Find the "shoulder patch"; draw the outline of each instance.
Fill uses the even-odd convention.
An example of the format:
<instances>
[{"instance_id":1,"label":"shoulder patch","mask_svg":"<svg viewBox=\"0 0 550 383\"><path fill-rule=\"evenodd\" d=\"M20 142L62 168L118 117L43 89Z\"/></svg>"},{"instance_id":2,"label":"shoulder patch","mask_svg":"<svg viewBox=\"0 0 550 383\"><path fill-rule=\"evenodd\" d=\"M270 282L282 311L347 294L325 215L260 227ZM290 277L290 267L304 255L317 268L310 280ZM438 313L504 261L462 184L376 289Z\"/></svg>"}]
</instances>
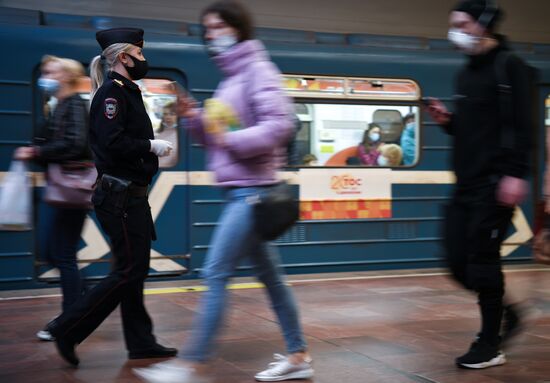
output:
<instances>
[{"instance_id":1,"label":"shoulder patch","mask_svg":"<svg viewBox=\"0 0 550 383\"><path fill-rule=\"evenodd\" d=\"M120 87L124 87L124 83L120 80L116 79L112 79L114 80L112 81Z\"/></svg>"},{"instance_id":2,"label":"shoulder patch","mask_svg":"<svg viewBox=\"0 0 550 383\"><path fill-rule=\"evenodd\" d=\"M114 98L106 98L104 102L104 113L106 118L111 120L115 118L118 113L119 108L118 105L118 101Z\"/></svg>"}]
</instances>

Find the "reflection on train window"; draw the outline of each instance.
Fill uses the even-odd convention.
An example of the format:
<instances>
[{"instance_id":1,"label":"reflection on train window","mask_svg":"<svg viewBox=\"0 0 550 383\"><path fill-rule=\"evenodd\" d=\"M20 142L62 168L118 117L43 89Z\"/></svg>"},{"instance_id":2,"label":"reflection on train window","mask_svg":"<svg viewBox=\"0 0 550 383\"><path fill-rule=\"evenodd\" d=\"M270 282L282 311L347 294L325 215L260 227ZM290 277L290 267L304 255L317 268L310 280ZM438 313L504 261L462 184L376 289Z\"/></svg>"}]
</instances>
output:
<instances>
[{"instance_id":1,"label":"reflection on train window","mask_svg":"<svg viewBox=\"0 0 550 383\"><path fill-rule=\"evenodd\" d=\"M155 136L156 139L161 139L169 141L173 144L173 149L169 155L164 157L159 157L159 166L162 168L172 167L177 164L179 152L178 127L178 120L176 112L176 98L175 89L172 84L172 81L164 79L143 79L136 82L140 87L146 108L152 123Z\"/></svg>"},{"instance_id":2,"label":"reflection on train window","mask_svg":"<svg viewBox=\"0 0 550 383\"><path fill-rule=\"evenodd\" d=\"M372 105L356 105L317 103L298 103L295 106L297 130L294 140L289 148L289 165L294 166L383 166L394 167L415 165L418 157L419 111L418 106Z\"/></svg>"},{"instance_id":3,"label":"reflection on train window","mask_svg":"<svg viewBox=\"0 0 550 383\"><path fill-rule=\"evenodd\" d=\"M159 166L162 168L172 167L176 165L179 157L179 141L178 137L179 131L177 126L178 120L176 113L176 91L173 81L165 79L154 79L146 78L136 82L141 90L145 107L151 120L154 132L155 138L170 141L173 145L173 149L168 156L159 158ZM77 90L81 97L89 102L89 96L91 88L91 80L87 77L82 79L78 85ZM57 104L55 96L45 100L44 109L45 115L51 115Z\"/></svg>"},{"instance_id":4,"label":"reflection on train window","mask_svg":"<svg viewBox=\"0 0 550 383\"><path fill-rule=\"evenodd\" d=\"M545 123L546 127L550 127L550 94L549 94L546 99L545 102Z\"/></svg>"}]
</instances>

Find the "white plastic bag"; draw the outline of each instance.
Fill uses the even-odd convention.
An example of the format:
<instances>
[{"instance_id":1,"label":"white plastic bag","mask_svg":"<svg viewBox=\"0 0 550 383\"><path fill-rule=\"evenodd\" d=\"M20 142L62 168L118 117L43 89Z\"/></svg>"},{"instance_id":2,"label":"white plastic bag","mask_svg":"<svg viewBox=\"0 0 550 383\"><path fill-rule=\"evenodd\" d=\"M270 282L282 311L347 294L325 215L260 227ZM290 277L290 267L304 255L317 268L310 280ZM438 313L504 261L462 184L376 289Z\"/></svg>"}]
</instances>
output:
<instances>
[{"instance_id":1,"label":"white plastic bag","mask_svg":"<svg viewBox=\"0 0 550 383\"><path fill-rule=\"evenodd\" d=\"M10 166L9 172L5 176L0 185L0 230L29 230L32 226L32 187L29 176L27 174L27 164L23 161L13 160Z\"/></svg>"}]
</instances>

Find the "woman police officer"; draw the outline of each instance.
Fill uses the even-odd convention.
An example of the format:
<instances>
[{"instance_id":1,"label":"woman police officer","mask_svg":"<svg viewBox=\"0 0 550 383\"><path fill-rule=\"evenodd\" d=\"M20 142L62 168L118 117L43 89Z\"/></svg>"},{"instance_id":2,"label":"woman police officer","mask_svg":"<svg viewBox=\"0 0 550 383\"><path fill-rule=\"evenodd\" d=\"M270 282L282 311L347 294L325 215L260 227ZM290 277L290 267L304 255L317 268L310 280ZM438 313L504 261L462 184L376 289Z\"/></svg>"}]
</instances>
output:
<instances>
[{"instance_id":1,"label":"woman police officer","mask_svg":"<svg viewBox=\"0 0 550 383\"><path fill-rule=\"evenodd\" d=\"M70 364L77 366L79 362L74 347L90 335L120 303L124 336L130 359L174 356L178 350L158 345L152 332L152 322L144 306L143 297L144 281L148 273L150 257L151 241L156 236L147 197L148 186L158 169L158 156L168 155L172 147L168 141L154 140L152 126L142 100L140 89L132 80L139 80L145 76L148 66L142 52L144 30L133 28L116 28L97 32L96 37L103 51L101 56L96 56L91 63L92 99L90 114L90 141L99 177L93 200L97 218L110 239L113 258L113 268L108 276L54 320L51 329L60 355ZM111 70L103 83L103 60Z\"/></svg>"}]
</instances>

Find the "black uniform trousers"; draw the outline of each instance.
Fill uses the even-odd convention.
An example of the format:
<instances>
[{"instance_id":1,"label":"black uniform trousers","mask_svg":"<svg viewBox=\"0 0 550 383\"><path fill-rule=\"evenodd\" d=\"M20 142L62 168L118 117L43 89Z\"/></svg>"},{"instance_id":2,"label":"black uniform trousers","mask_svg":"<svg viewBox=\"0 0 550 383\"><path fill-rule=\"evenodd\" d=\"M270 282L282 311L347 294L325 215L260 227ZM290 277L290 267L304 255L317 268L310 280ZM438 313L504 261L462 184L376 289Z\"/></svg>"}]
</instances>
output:
<instances>
[{"instance_id":1,"label":"black uniform trousers","mask_svg":"<svg viewBox=\"0 0 550 383\"><path fill-rule=\"evenodd\" d=\"M478 303L480 307L482 323L479 339L493 345L498 345L503 311L504 279L502 271L500 249L510 225L514 208L497 204L495 196L497 185L488 185L473 190L463 191L457 190L450 204L446 207L444 228L443 232L446 260L454 279L467 289L474 291L478 294Z\"/></svg>"},{"instance_id":2,"label":"black uniform trousers","mask_svg":"<svg viewBox=\"0 0 550 383\"><path fill-rule=\"evenodd\" d=\"M154 235L153 223L147 197L128 197L125 209L117 212L111 204L109 194L98 188L93 195L96 215L103 229L110 239L113 258L112 272L53 321L52 335L78 343L82 342L103 322L120 303L124 333L127 349L131 352L146 350L152 348L156 343L152 330L152 322L144 306L143 297L144 281L148 274L150 258L151 240Z\"/></svg>"}]
</instances>

